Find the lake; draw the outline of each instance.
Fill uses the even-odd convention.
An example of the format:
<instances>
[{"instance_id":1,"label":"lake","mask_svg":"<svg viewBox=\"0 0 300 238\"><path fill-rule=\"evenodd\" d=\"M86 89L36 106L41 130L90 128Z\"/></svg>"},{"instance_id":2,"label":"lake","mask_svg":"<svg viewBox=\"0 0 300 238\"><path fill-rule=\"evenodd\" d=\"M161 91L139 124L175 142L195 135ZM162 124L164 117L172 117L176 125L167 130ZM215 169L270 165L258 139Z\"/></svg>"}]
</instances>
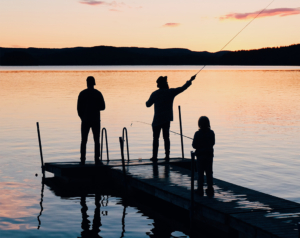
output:
<instances>
[{"instance_id":1,"label":"lake","mask_svg":"<svg viewBox=\"0 0 300 238\"><path fill-rule=\"evenodd\" d=\"M181 87L201 66L87 66L42 67L0 67L0 125L0 237L83 237L93 231L101 237L149 237L156 235L163 237L185 237L184 231L170 226L167 233L160 230L163 223L136 204L124 205L122 194L112 189L103 189L98 195L94 193L70 196L61 196L45 185L43 196L43 211L39 222L37 217L40 213L41 185L40 159L36 126L36 122L40 123L41 135L45 162L72 161L79 161L80 129L80 120L77 114L77 100L79 92L86 88L86 77L92 74L96 80L96 88L102 92L106 103L106 110L101 113L101 126L107 128L110 159L120 159L120 150L118 137L122 135L123 126L128 128L130 159L149 159L152 155L152 129L150 125L153 117L153 108L148 108L144 105L152 92L156 90L156 79L160 76L167 76L170 87ZM183 134L191 138L198 129L197 122L200 116L204 115L208 116L216 136L214 164L214 176L220 179L296 202L300 202L300 172L300 67L274 66L208 66L200 72L190 88L177 96L174 102L174 120L171 124L171 131L179 132L178 104L181 107ZM171 132L171 157L181 157L180 137ZM90 132L87 150L87 161L93 161L93 138ZM190 156L192 139L184 138L185 158ZM163 141L160 137L159 157L164 157ZM100 213L101 221L93 219L96 213ZM126 208L125 227L122 217Z\"/></svg>"}]
</instances>

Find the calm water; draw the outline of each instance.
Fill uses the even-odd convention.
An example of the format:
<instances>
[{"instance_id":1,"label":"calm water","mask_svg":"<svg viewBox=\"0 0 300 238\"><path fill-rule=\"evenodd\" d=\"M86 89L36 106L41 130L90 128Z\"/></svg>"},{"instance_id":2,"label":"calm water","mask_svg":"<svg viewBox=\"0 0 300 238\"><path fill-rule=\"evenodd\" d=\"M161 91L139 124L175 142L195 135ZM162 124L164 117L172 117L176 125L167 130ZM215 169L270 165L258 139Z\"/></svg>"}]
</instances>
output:
<instances>
[{"instance_id":1,"label":"calm water","mask_svg":"<svg viewBox=\"0 0 300 238\"><path fill-rule=\"evenodd\" d=\"M85 80L88 75L93 75L96 79L96 88L102 92L106 102L107 109L101 114L102 126L107 127L110 155L111 159L118 159L120 154L118 140L123 127L127 127L129 135L130 153L132 159L146 159L151 157L152 132L151 127L136 121L151 123L153 115L153 108L146 108L145 103L156 88L155 80L161 75L167 75L170 87L182 86L200 67L151 66L127 67L0 67L0 145L0 237L79 237L92 230L94 213L98 212L96 204L100 204L101 224L99 235L103 237L120 237L123 231L124 237L152 237L160 223L136 205L127 206L126 213L125 232L122 222L124 207L122 196L107 192L101 193L99 203L95 202L95 194L80 196L61 197L46 186L44 192L43 211L39 230L37 216L40 212L41 186L39 152L35 122L40 122L44 156L45 161L79 161L80 123L76 109L77 98L80 91L86 87ZM178 113L177 105L181 105L183 128L183 133L192 138L197 128L197 120L202 115L208 116L216 136L214 171L215 177L230 182L294 201L300 202L300 178L299 174L300 162L300 67L220 67L214 66L202 71L187 91L177 97L174 102L174 121L171 125L171 130L179 132ZM180 141L179 136L171 133L171 157L181 156ZM92 136L89 136L87 160L93 160L93 151ZM184 138L185 156L188 157L191 150L191 140ZM165 237L177 237L185 235L179 230L170 228L170 235ZM91 227L85 227L85 210ZM165 156L161 145L159 156Z\"/></svg>"}]
</instances>

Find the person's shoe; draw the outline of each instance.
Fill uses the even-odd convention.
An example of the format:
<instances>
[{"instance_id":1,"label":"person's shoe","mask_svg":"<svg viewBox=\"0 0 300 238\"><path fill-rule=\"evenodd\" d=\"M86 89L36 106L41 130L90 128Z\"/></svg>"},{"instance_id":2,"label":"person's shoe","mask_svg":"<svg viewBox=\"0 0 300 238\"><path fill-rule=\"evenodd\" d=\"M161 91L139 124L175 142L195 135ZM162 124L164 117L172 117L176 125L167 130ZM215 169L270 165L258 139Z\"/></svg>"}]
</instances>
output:
<instances>
[{"instance_id":1,"label":"person's shoe","mask_svg":"<svg viewBox=\"0 0 300 238\"><path fill-rule=\"evenodd\" d=\"M168 156L166 156L165 159L166 162L169 162L170 161L170 157Z\"/></svg>"},{"instance_id":2,"label":"person's shoe","mask_svg":"<svg viewBox=\"0 0 300 238\"><path fill-rule=\"evenodd\" d=\"M214 188L213 187L209 187L204 191L206 191L206 195L210 197L213 197L214 195Z\"/></svg>"},{"instance_id":3,"label":"person's shoe","mask_svg":"<svg viewBox=\"0 0 300 238\"><path fill-rule=\"evenodd\" d=\"M149 159L153 162L157 162L159 160L157 158L153 157Z\"/></svg>"},{"instance_id":4,"label":"person's shoe","mask_svg":"<svg viewBox=\"0 0 300 238\"><path fill-rule=\"evenodd\" d=\"M81 166L85 165L85 161L83 160L81 160L80 163L80 165L83 165Z\"/></svg>"},{"instance_id":5,"label":"person's shoe","mask_svg":"<svg viewBox=\"0 0 300 238\"><path fill-rule=\"evenodd\" d=\"M195 193L200 196L203 196L204 195L204 191L203 188L199 188L195 190Z\"/></svg>"}]
</instances>

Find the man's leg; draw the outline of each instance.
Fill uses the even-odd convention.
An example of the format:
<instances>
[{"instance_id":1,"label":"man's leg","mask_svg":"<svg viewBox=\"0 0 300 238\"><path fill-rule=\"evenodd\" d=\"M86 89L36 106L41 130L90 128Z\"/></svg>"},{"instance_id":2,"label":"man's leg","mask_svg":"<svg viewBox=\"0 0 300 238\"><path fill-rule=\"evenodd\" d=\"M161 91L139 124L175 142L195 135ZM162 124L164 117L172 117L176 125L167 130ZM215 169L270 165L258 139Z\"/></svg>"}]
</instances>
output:
<instances>
[{"instance_id":1,"label":"man's leg","mask_svg":"<svg viewBox=\"0 0 300 238\"><path fill-rule=\"evenodd\" d=\"M162 125L164 126L162 127L163 131L164 144L165 150L165 155L166 155L165 159L168 160L169 160L170 152L170 139L169 134L170 126L170 122L168 122Z\"/></svg>"},{"instance_id":2,"label":"man's leg","mask_svg":"<svg viewBox=\"0 0 300 238\"><path fill-rule=\"evenodd\" d=\"M88 139L88 134L90 129L90 125L87 123L82 122L81 125L81 148L80 153L81 151L81 157L80 159L83 164L85 163L86 157L86 146Z\"/></svg>"},{"instance_id":3,"label":"man's leg","mask_svg":"<svg viewBox=\"0 0 300 238\"><path fill-rule=\"evenodd\" d=\"M94 122L92 126L92 130L95 144L94 149L94 151L95 163L99 162L100 152L100 121L98 122Z\"/></svg>"},{"instance_id":4,"label":"man's leg","mask_svg":"<svg viewBox=\"0 0 300 238\"><path fill-rule=\"evenodd\" d=\"M153 132L153 154L152 158L153 160L157 160L158 152L159 143L159 139L161 128L161 126L152 126Z\"/></svg>"}]
</instances>

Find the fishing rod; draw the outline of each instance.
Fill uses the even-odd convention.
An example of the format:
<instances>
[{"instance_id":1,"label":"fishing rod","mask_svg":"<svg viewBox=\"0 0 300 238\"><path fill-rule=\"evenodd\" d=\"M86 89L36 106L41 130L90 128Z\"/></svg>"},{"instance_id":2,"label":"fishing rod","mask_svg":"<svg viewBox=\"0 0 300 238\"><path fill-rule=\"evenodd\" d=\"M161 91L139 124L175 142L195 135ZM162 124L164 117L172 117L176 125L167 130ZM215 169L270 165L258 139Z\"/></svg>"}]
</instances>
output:
<instances>
[{"instance_id":1,"label":"fishing rod","mask_svg":"<svg viewBox=\"0 0 300 238\"><path fill-rule=\"evenodd\" d=\"M140 121L132 121L130 126L132 126L133 122L136 122L148 125L152 126L150 125L152 124L144 122ZM180 135L182 134L173 131L169 130L171 132L178 135ZM183 135L182 136L189 139L193 140L193 138Z\"/></svg>"},{"instance_id":2,"label":"fishing rod","mask_svg":"<svg viewBox=\"0 0 300 238\"><path fill-rule=\"evenodd\" d=\"M223 46L219 52L221 51L233 41L243 30L247 27L262 13L276 0L273 0L263 9L249 22L232 38ZM203 70L207 65L204 65L195 75L195 76Z\"/></svg>"}]
</instances>

